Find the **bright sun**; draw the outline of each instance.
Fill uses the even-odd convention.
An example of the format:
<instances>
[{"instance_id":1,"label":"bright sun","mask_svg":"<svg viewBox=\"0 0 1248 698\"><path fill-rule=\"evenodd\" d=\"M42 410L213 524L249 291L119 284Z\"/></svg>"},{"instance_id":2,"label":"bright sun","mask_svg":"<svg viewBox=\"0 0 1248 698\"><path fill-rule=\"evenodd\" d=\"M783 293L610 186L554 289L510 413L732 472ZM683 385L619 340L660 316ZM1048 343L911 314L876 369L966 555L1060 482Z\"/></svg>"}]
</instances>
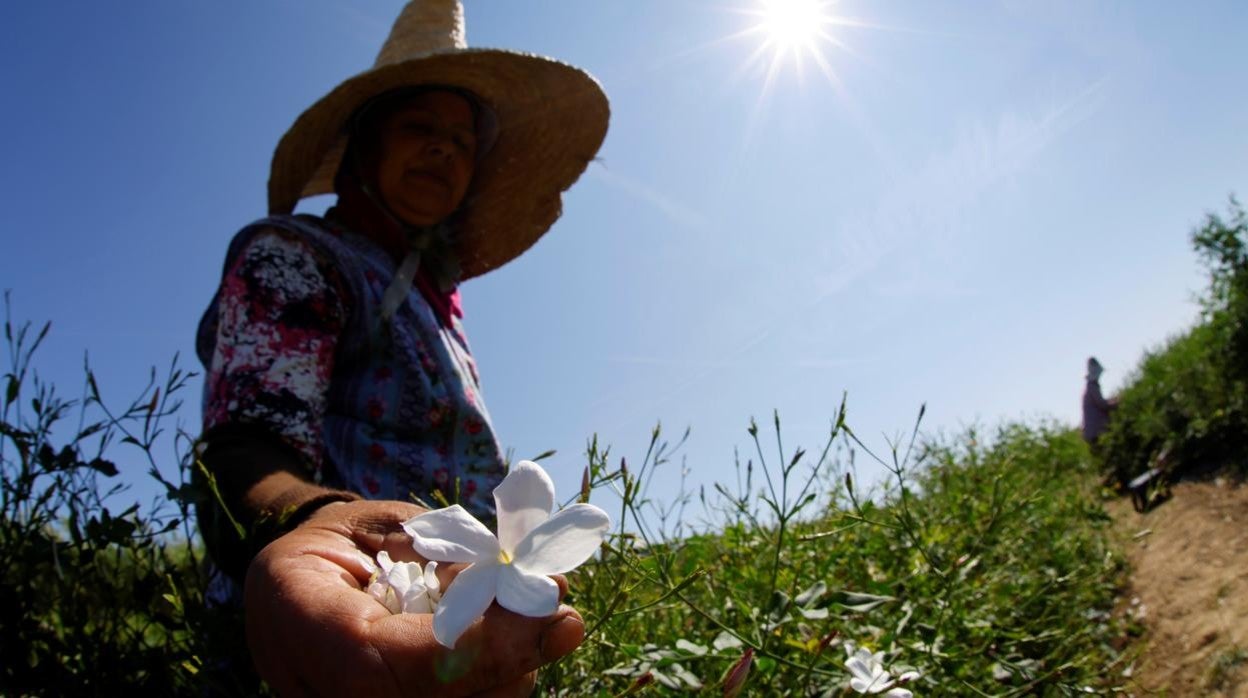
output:
<instances>
[{"instance_id":1,"label":"bright sun","mask_svg":"<svg viewBox=\"0 0 1248 698\"><path fill-rule=\"evenodd\" d=\"M792 63L800 75L807 60L813 61L822 73L835 84L837 80L826 54L829 47L845 47L831 32L832 26L857 24L837 16L831 9L834 0L755 0L755 6L742 12L756 18L755 24L741 34L761 35L762 41L750 59L750 63L766 62L766 84L770 84L785 63Z\"/></svg>"},{"instance_id":2,"label":"bright sun","mask_svg":"<svg viewBox=\"0 0 1248 698\"><path fill-rule=\"evenodd\" d=\"M759 12L761 19L760 28L778 49L796 50L810 47L823 31L821 26L826 20L824 3L816 0L762 0Z\"/></svg>"}]
</instances>

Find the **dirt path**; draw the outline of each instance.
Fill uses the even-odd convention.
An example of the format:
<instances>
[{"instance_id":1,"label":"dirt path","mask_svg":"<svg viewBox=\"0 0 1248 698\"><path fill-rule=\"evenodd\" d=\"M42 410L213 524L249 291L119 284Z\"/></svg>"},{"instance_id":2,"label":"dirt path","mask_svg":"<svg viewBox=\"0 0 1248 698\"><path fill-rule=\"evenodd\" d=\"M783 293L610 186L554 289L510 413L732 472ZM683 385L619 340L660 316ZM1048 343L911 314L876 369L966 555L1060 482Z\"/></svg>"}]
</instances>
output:
<instances>
[{"instance_id":1,"label":"dirt path","mask_svg":"<svg viewBox=\"0 0 1248 698\"><path fill-rule=\"evenodd\" d=\"M1137 696L1212 696L1248 698L1248 484L1232 482L1229 478L1219 477L1200 482L1184 482L1174 485L1172 498L1143 516L1133 511L1129 500L1114 501L1108 507L1116 522L1132 566L1132 582L1126 596L1126 610L1146 626L1143 654L1133 663L1131 693Z\"/></svg>"}]
</instances>

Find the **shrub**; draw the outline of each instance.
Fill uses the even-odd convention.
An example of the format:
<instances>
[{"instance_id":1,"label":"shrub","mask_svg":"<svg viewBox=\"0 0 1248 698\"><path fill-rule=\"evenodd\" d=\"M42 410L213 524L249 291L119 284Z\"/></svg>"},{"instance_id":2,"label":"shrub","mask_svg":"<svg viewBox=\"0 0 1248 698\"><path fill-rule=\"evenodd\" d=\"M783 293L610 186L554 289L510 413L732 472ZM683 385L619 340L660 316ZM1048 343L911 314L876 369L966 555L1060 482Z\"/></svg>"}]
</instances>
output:
<instances>
[{"instance_id":1,"label":"shrub","mask_svg":"<svg viewBox=\"0 0 1248 698\"><path fill-rule=\"evenodd\" d=\"M1192 234L1192 244L1209 273L1209 286L1201 298L1202 318L1196 326L1146 353L1119 395L1119 405L1102 440L1105 471L1120 484L1147 469L1164 452L1168 466L1174 468L1232 461L1243 465L1242 455L1248 444L1248 219L1236 199L1231 198L1226 219L1211 213Z\"/></svg>"},{"instance_id":2,"label":"shrub","mask_svg":"<svg viewBox=\"0 0 1248 698\"><path fill-rule=\"evenodd\" d=\"M32 370L32 357L51 328L12 324L6 295L5 338L9 362L3 378L4 395L0 415L0 609L0 695L120 695L135 691L157 695L203 695L207 688L231 689L207 659L238 643L237 617L208 610L203 603L202 553L187 513L195 495L187 486L165 481L151 453L164 433L166 421L179 410L179 394L192 376L172 365L163 383L153 378L126 410L116 415L105 406L89 368L83 399L64 400ZM117 513L115 501L126 489L115 483L119 471L110 454L123 444L143 455L166 492L147 509L134 504Z\"/></svg>"}]
</instances>

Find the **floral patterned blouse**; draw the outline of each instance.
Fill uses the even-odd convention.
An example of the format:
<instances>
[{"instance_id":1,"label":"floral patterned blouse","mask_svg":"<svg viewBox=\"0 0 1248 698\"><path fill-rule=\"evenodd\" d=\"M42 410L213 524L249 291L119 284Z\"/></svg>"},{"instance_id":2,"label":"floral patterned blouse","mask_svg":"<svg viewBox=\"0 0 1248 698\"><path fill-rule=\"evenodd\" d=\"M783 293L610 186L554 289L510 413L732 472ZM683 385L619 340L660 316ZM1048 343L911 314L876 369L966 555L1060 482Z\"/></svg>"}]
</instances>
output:
<instances>
[{"instance_id":1,"label":"floral patterned blouse","mask_svg":"<svg viewBox=\"0 0 1248 698\"><path fill-rule=\"evenodd\" d=\"M353 490L368 498L433 501L434 489L485 520L495 517L491 492L504 474L503 459L482 399L477 371L456 308L430 302L415 286L391 318L382 320L380 302L396 271L393 259L373 242L330 221L312 216L277 216L257 222L241 231L231 243L220 288L200 323L196 349L206 369L203 409L204 432L226 424L261 425L300 452L313 478L329 486Z\"/></svg>"}]
</instances>

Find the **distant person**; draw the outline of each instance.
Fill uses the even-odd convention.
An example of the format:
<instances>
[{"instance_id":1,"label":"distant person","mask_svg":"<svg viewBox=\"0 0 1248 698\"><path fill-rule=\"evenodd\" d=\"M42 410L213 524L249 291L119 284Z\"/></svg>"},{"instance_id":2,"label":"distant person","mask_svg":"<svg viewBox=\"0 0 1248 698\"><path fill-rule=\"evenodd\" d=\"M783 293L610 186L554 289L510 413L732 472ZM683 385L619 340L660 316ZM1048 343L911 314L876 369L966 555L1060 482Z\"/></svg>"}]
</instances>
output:
<instances>
[{"instance_id":1,"label":"distant person","mask_svg":"<svg viewBox=\"0 0 1248 698\"><path fill-rule=\"evenodd\" d=\"M1107 399L1103 396L1099 380L1104 368L1095 357L1089 357L1087 361L1087 372L1085 389L1082 400L1082 434L1085 441L1090 445L1095 445L1101 436L1108 429L1111 412L1118 406L1116 399Z\"/></svg>"}]
</instances>

